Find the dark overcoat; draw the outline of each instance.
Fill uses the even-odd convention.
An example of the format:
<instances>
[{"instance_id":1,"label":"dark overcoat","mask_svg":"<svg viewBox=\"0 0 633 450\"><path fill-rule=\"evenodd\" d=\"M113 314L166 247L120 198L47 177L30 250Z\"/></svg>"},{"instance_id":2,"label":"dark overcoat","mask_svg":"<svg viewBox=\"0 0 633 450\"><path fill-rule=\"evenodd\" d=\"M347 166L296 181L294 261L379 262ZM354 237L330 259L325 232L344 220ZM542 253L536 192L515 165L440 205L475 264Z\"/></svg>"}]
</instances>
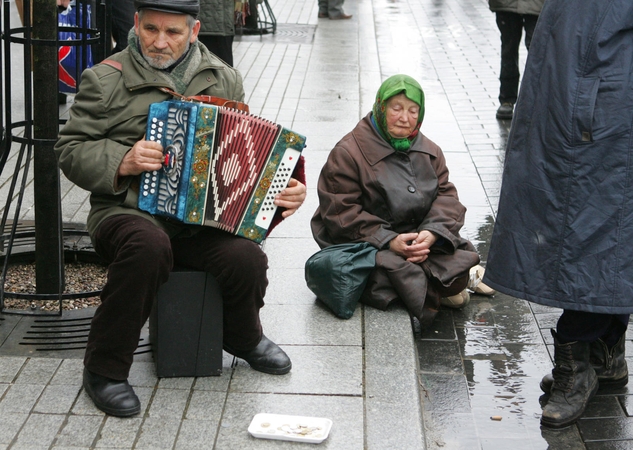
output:
<instances>
[{"instance_id":1,"label":"dark overcoat","mask_svg":"<svg viewBox=\"0 0 633 450\"><path fill-rule=\"evenodd\" d=\"M500 291L538 303L567 309L610 314L633 313L633 146L631 130L633 119L633 3L629 0L547 0L535 30L508 143L499 205L484 282Z\"/></svg>"}]
</instances>

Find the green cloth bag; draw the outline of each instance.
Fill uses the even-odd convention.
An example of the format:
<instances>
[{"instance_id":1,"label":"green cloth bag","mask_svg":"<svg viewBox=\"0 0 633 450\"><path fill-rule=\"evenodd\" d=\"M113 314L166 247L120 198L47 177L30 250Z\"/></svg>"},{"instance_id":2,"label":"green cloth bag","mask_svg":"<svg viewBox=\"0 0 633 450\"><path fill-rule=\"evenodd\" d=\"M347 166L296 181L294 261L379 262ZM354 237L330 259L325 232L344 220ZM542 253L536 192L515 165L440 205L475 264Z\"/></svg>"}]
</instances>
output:
<instances>
[{"instance_id":1,"label":"green cloth bag","mask_svg":"<svg viewBox=\"0 0 633 450\"><path fill-rule=\"evenodd\" d=\"M340 318L349 319L353 314L370 275L375 266L375 256L378 249L366 242L333 245L325 248L312 255L305 263L305 277L308 288Z\"/></svg>"}]
</instances>

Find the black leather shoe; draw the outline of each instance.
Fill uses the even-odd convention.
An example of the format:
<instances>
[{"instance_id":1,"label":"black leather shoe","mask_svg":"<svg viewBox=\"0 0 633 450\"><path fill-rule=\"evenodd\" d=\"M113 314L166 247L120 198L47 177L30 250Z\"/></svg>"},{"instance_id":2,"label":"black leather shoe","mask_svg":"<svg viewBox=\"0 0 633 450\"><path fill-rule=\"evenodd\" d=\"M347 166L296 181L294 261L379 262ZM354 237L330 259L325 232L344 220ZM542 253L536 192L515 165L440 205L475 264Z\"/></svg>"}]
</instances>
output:
<instances>
[{"instance_id":1,"label":"black leather shoe","mask_svg":"<svg viewBox=\"0 0 633 450\"><path fill-rule=\"evenodd\" d=\"M91 372L84 367L83 378L83 386L87 394L98 408L109 415L121 417L129 417L140 413L140 401L127 381L114 380Z\"/></svg>"},{"instance_id":2,"label":"black leather shoe","mask_svg":"<svg viewBox=\"0 0 633 450\"><path fill-rule=\"evenodd\" d=\"M253 369L264 373L276 375L282 375L288 373L291 369L292 365L291 361L285 352L276 344L263 335L260 342L254 349L246 352L235 351L225 344L224 350L233 355L246 361Z\"/></svg>"},{"instance_id":3,"label":"black leather shoe","mask_svg":"<svg viewBox=\"0 0 633 450\"><path fill-rule=\"evenodd\" d=\"M514 105L511 103L503 103L498 109L496 113L496 118L502 120L511 120L513 117L513 109Z\"/></svg>"}]
</instances>

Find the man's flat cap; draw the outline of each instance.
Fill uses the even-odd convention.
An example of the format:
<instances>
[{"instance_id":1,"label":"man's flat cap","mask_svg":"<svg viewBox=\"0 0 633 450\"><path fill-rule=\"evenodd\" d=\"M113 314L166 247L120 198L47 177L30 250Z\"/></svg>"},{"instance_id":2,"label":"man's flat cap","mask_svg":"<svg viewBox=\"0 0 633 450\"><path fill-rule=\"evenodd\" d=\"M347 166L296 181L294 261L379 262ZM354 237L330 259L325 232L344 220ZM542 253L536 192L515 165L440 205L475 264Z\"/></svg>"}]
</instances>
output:
<instances>
[{"instance_id":1,"label":"man's flat cap","mask_svg":"<svg viewBox=\"0 0 633 450\"><path fill-rule=\"evenodd\" d=\"M150 9L172 13L189 14L196 18L199 13L200 7L199 0L135 0L134 5L137 10L146 9Z\"/></svg>"}]
</instances>

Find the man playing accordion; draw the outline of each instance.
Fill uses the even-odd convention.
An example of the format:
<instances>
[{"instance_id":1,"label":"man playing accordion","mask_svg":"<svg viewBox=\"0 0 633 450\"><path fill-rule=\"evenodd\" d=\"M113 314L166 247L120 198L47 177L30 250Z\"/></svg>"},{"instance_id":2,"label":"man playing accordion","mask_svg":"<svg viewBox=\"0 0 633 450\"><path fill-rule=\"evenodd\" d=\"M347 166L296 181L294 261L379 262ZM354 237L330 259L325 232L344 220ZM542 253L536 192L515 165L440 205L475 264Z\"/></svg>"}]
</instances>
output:
<instances>
[{"instance_id":1,"label":"man playing accordion","mask_svg":"<svg viewBox=\"0 0 633 450\"><path fill-rule=\"evenodd\" d=\"M105 62L85 71L67 123L62 130L55 151L61 168L69 180L91 192L91 206L87 226L96 252L109 263L107 282L101 294L101 303L93 318L84 361L84 388L97 407L109 414L124 417L140 413L140 402L127 380L142 328L148 317L159 287L167 281L174 264L212 273L217 280L223 292L224 350L249 362L253 369L272 374L285 374L291 370L291 360L279 347L263 335L259 315L267 285L267 257L257 243L214 228L187 225L153 216L137 208L139 173L161 169L164 157L161 144L144 137L150 105L171 98L159 88L166 88L184 96L209 95L236 101L244 101L242 78L238 71L225 64L196 40L201 24L196 18L199 11L199 0L136 0L135 24L128 37L128 47ZM306 187L293 176L288 185L274 200L284 218L292 215L305 199Z\"/></svg>"}]
</instances>

